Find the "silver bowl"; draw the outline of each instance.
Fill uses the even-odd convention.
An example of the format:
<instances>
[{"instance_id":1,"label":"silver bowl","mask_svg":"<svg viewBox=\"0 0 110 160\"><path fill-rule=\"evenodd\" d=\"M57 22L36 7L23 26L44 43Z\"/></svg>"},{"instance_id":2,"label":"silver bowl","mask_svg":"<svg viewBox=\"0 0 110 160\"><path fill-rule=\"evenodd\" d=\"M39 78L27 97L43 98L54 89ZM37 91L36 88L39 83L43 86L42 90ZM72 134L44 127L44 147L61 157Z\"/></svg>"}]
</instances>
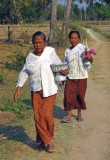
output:
<instances>
[{"instance_id":1,"label":"silver bowl","mask_svg":"<svg viewBox=\"0 0 110 160\"><path fill-rule=\"evenodd\" d=\"M61 70L67 70L68 68L68 64L64 64L54 65L55 64L51 65L52 71L55 72L59 72Z\"/></svg>"}]
</instances>

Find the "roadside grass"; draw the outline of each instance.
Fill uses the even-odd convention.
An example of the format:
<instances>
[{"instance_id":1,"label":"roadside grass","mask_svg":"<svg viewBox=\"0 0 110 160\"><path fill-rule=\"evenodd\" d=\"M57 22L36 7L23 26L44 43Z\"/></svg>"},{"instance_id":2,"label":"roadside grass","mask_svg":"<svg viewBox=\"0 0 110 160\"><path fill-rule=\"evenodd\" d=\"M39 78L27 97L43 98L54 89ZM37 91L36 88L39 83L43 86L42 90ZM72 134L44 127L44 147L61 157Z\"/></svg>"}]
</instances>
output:
<instances>
[{"instance_id":1,"label":"roadside grass","mask_svg":"<svg viewBox=\"0 0 110 160\"><path fill-rule=\"evenodd\" d=\"M100 21L98 22L86 22L82 24L85 28L90 28L96 32L100 33L102 35L109 40L110 40L110 21L104 21L106 22L102 21L103 22Z\"/></svg>"},{"instance_id":2,"label":"roadside grass","mask_svg":"<svg viewBox=\"0 0 110 160\"><path fill-rule=\"evenodd\" d=\"M110 42L105 42L103 47L103 43L101 47L100 45L100 48L99 48L95 57L93 57L94 59L94 61L90 72L91 78L92 79L96 82L96 84L100 86L100 85L103 86L103 92L108 92L106 93L110 94L110 81L109 83L110 78L110 74L109 70L110 66L110 59L109 50ZM92 44L89 45L92 46Z\"/></svg>"}]
</instances>

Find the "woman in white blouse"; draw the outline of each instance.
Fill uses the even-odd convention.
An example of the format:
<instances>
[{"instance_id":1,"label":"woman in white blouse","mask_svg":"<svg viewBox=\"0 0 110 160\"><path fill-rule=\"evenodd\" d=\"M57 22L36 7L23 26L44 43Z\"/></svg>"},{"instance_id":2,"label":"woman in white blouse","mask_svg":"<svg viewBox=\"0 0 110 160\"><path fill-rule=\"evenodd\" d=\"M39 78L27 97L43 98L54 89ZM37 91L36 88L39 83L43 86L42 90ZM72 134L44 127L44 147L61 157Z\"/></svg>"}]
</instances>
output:
<instances>
[{"instance_id":1,"label":"woman in white blouse","mask_svg":"<svg viewBox=\"0 0 110 160\"><path fill-rule=\"evenodd\" d=\"M67 75L67 77L64 94L64 107L67 112L67 116L65 117L64 118L62 122L64 122L68 123L72 121L71 119L72 115L71 110L73 109L77 109L78 111L77 118L76 118L79 122L83 120L81 116L81 112L82 108L84 110L86 109L86 105L85 100L84 101L87 85L88 72L87 69L90 68L91 64L92 63L89 63L93 61L92 56L88 56L84 55L85 50L90 49L86 46L80 43L80 35L78 31L71 31L69 34L69 38L71 45L71 46L66 49L65 54L65 60L69 65L69 71L61 71L59 72L63 75ZM88 64L90 65L86 66L85 65L85 60L89 62Z\"/></svg>"},{"instance_id":2,"label":"woman in white blouse","mask_svg":"<svg viewBox=\"0 0 110 160\"><path fill-rule=\"evenodd\" d=\"M26 63L25 63L23 68L20 73L18 80L16 91L14 95L15 100L19 98L21 89L29 76L29 86L31 93L32 103L34 112L34 116L36 131L36 140L42 147L47 146L48 153L49 152L53 152L54 150L54 145L53 141L54 135L54 128L53 109L56 97L56 94L58 89L56 84L54 80L54 76L50 66L52 64L59 64L62 62L61 61L58 56L57 56L54 48L46 46L46 38L44 33L39 31L35 33L34 33L32 37L32 42L34 47L34 51L30 52L27 56L26 59Z\"/></svg>"}]
</instances>

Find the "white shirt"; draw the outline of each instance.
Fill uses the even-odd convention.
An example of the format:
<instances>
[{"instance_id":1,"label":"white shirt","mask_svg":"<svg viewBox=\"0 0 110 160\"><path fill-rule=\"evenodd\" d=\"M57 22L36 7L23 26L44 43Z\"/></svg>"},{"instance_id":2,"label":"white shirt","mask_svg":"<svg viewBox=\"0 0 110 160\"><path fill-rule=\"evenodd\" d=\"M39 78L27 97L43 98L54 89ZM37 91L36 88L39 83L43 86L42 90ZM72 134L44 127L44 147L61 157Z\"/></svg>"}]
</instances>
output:
<instances>
[{"instance_id":1,"label":"white shirt","mask_svg":"<svg viewBox=\"0 0 110 160\"><path fill-rule=\"evenodd\" d=\"M45 48L41 56L37 56L32 52L29 53L26 59L26 62L23 68L20 73L18 80L17 86L18 86L22 87L26 81L29 76L29 89L32 91L38 91L42 90L44 91L43 93L44 97L46 97L57 93L57 89L58 89L56 84L54 80L54 76L50 66L52 64L60 64L62 63L58 56L57 55L54 48L50 47L45 47Z\"/></svg>"},{"instance_id":2,"label":"white shirt","mask_svg":"<svg viewBox=\"0 0 110 160\"><path fill-rule=\"evenodd\" d=\"M65 60L69 65L69 74L66 76L70 79L83 79L88 78L88 75L87 68L85 68L83 64L83 60L81 56L82 53L84 53L85 47L83 44L79 43L80 44L76 45L73 49L67 48L65 52Z\"/></svg>"}]
</instances>

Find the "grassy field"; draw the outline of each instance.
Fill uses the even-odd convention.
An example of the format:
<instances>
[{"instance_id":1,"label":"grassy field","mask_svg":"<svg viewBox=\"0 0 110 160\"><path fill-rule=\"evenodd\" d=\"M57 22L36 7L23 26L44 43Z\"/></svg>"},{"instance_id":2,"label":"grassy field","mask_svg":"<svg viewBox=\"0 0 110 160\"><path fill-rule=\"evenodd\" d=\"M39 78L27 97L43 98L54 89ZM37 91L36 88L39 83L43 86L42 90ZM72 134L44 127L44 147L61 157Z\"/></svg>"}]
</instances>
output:
<instances>
[{"instance_id":1,"label":"grassy field","mask_svg":"<svg viewBox=\"0 0 110 160\"><path fill-rule=\"evenodd\" d=\"M60 121L65 115L65 113L63 109L63 105L62 101L63 97L63 93L60 89L58 93L54 111L55 125L55 140L57 151L56 153L52 154L45 153L45 151L39 152L34 148L36 148L35 141L35 130L33 116L33 111L31 107L30 97L30 93L28 89L28 80L22 90L20 102L16 103L13 102L13 95L15 91L17 81L19 73L13 70L9 70L4 66L4 62L10 61L10 55L16 54L20 50L25 56L32 47L32 44L27 44L23 43L17 44L8 44L2 43L0 46L0 74L3 78L3 84L0 85L0 110L8 106L13 110L13 107L17 107L15 108L14 113L18 113L19 117L15 117L15 114L10 114L7 112L0 112L0 117L2 117L0 121L0 126L1 124L0 130L1 134L0 135L0 151L1 149L0 158L2 160L33 160L37 158L39 160L67 160L75 153L71 153L70 150L72 143L71 139L75 139L77 132L73 132L73 128L75 128L78 123L70 124L68 126L68 130L65 124L61 124ZM104 49L103 44L97 48L97 52L101 55L94 57L94 64L92 69L90 72L90 78L94 80L96 84L100 85L104 92L110 93L110 74L109 70L110 66L110 61L109 48L110 42L106 41ZM47 22L46 24L26 25L18 26L13 26L14 31L14 38L23 39L25 35L24 33L29 36L29 41L31 41L31 36L35 31L40 30L48 35L49 29L49 25ZM0 35L0 40L7 38L7 26L3 24L0 28L1 37ZM63 61L63 56L66 46L62 47L56 47L57 54ZM108 29L110 33L110 23L102 26L101 24L94 24L104 32ZM89 38L88 40L89 46L96 48L97 44L94 45L94 40ZM20 106L23 107L18 110L16 109ZM28 106L28 109L25 109L25 106Z\"/></svg>"}]
</instances>

